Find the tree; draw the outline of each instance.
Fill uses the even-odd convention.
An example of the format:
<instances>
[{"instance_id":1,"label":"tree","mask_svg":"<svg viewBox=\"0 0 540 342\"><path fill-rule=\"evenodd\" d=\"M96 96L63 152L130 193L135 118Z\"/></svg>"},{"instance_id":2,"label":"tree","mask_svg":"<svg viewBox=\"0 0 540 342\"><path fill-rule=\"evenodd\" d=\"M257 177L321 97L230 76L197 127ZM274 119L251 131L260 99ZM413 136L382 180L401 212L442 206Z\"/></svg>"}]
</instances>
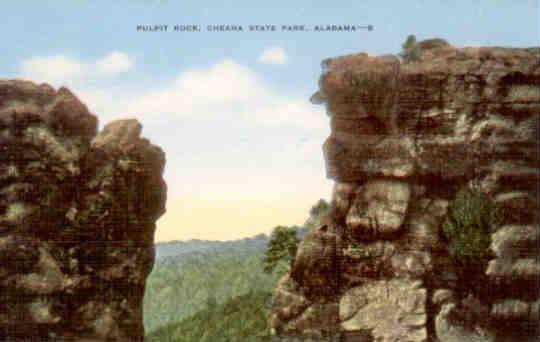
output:
<instances>
[{"instance_id":1,"label":"tree","mask_svg":"<svg viewBox=\"0 0 540 342\"><path fill-rule=\"evenodd\" d=\"M442 227L444 235L448 242L448 250L455 263L458 277L458 290L467 293L471 293L475 296L481 298L486 296L491 298L491 292L487 291L485 285L487 278L485 271L489 261L493 257L490 248L492 233L496 231L502 222L502 214L496 204L488 195L465 188L459 191L453 201L449 204L447 217Z\"/></svg>"},{"instance_id":2,"label":"tree","mask_svg":"<svg viewBox=\"0 0 540 342\"><path fill-rule=\"evenodd\" d=\"M329 212L330 208L330 204L326 201L324 199L320 199L310 210L310 215L306 222L305 221L304 227L308 228L309 229L314 228L320 225L322 218Z\"/></svg>"},{"instance_id":3,"label":"tree","mask_svg":"<svg viewBox=\"0 0 540 342\"><path fill-rule=\"evenodd\" d=\"M278 226L273 229L263 260L263 268L265 272L269 273L277 269L280 272L286 273L289 267L296 254L299 241L296 235L297 227L292 227Z\"/></svg>"},{"instance_id":4,"label":"tree","mask_svg":"<svg viewBox=\"0 0 540 342\"><path fill-rule=\"evenodd\" d=\"M217 306L217 300L214 293L209 293L207 296L206 302L206 306L207 310L214 310Z\"/></svg>"},{"instance_id":5,"label":"tree","mask_svg":"<svg viewBox=\"0 0 540 342\"><path fill-rule=\"evenodd\" d=\"M320 199L310 210L310 216L314 218L322 218L328 211L330 207L329 203L324 200L325 199Z\"/></svg>"},{"instance_id":6,"label":"tree","mask_svg":"<svg viewBox=\"0 0 540 342\"><path fill-rule=\"evenodd\" d=\"M415 35L409 35L406 40L402 45L402 50L400 54L399 54L403 59L406 62L411 62L419 60L421 54L421 50L420 47L417 42Z\"/></svg>"}]
</instances>

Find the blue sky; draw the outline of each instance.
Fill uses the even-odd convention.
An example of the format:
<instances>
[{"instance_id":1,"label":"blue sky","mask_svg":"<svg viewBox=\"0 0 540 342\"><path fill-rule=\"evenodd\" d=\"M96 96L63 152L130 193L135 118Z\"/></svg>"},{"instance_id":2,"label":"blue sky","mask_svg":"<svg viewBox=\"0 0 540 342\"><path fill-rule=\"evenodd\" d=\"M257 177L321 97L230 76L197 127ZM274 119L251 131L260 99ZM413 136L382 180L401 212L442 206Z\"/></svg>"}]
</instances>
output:
<instances>
[{"instance_id":1,"label":"blue sky","mask_svg":"<svg viewBox=\"0 0 540 342\"><path fill-rule=\"evenodd\" d=\"M158 223L157 240L197 238L232 239L269 231L276 224L301 224L310 206L320 198L330 198L332 183L325 179L321 146L328 133L328 120L323 108L312 105L307 101L317 87L321 59L363 51L374 54L397 53L407 34L414 34L420 39L440 37L457 46L538 46L540 38L539 1L473 1L207 1L143 0L107 1L20 1L2 2L0 16L3 49L0 55L0 78L21 78L71 87L103 123L115 118L135 115L144 125L144 134L167 152L166 180L170 186L168 212ZM374 25L374 31L340 32L283 32L278 29L281 24L327 25L338 24ZM258 25L273 24L278 26L277 32L207 32L204 27L217 24ZM136 25L169 25L169 32L136 32ZM201 26L202 32L171 32L174 24L193 24Z\"/></svg>"}]
</instances>

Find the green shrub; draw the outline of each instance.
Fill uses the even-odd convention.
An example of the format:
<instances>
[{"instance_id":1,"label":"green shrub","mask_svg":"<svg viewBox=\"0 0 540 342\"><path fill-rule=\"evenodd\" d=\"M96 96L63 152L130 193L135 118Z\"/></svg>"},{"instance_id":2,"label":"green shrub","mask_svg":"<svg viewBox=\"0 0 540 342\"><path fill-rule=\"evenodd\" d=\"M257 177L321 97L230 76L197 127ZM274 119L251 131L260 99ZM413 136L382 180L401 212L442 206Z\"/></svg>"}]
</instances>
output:
<instances>
[{"instance_id":1,"label":"green shrub","mask_svg":"<svg viewBox=\"0 0 540 342\"><path fill-rule=\"evenodd\" d=\"M405 62L411 62L416 61L420 59L421 51L421 49L417 42L416 37L413 35L409 35L406 40L402 45L402 51L399 55L402 57Z\"/></svg>"},{"instance_id":2,"label":"green shrub","mask_svg":"<svg viewBox=\"0 0 540 342\"><path fill-rule=\"evenodd\" d=\"M491 234L499 224L500 220L498 214L495 204L487 195L480 193L473 192L467 189L463 189L458 192L454 200L450 203L449 208L448 216L446 220L443 224L443 231L449 242L449 251L455 262L461 265L481 265L486 263L489 258L489 248L491 241Z\"/></svg>"},{"instance_id":3,"label":"green shrub","mask_svg":"<svg viewBox=\"0 0 540 342\"><path fill-rule=\"evenodd\" d=\"M304 224L304 228L311 229L318 227L321 224L322 218L328 214L331 208L330 204L324 199L320 199L316 204L312 206L309 213L309 217Z\"/></svg>"},{"instance_id":4,"label":"green shrub","mask_svg":"<svg viewBox=\"0 0 540 342\"><path fill-rule=\"evenodd\" d=\"M291 263L295 256L299 242L296 234L299 227L292 227L278 226L273 229L268 246L263 259L263 270L268 273L272 273L276 269L277 273L284 274L288 272Z\"/></svg>"}]
</instances>

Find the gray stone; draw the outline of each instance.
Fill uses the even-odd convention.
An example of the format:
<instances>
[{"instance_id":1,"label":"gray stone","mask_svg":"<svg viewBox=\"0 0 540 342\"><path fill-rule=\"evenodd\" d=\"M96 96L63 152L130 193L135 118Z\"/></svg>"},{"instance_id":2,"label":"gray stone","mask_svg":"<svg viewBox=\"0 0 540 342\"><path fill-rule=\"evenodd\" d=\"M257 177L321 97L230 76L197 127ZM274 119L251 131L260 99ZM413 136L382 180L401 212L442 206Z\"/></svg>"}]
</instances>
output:
<instances>
[{"instance_id":1,"label":"gray stone","mask_svg":"<svg viewBox=\"0 0 540 342\"><path fill-rule=\"evenodd\" d=\"M307 234L299 245L291 271L291 278L305 289L307 295L324 296L330 296L338 291L339 281L338 267L337 266L338 260L337 256L340 251L338 247L338 238L336 234L327 230L324 226Z\"/></svg>"},{"instance_id":2,"label":"gray stone","mask_svg":"<svg viewBox=\"0 0 540 342\"><path fill-rule=\"evenodd\" d=\"M514 299L506 299L504 300L500 300L494 303L493 303L490 314L493 318L501 320L529 320L533 321L538 315L538 301L534 302L529 302L524 300Z\"/></svg>"},{"instance_id":3,"label":"gray stone","mask_svg":"<svg viewBox=\"0 0 540 342\"><path fill-rule=\"evenodd\" d=\"M498 258L490 261L487 268L486 273L489 276L496 279L519 280L532 280L537 279L540 275L540 262L535 258L526 258L512 259Z\"/></svg>"},{"instance_id":4,"label":"gray stone","mask_svg":"<svg viewBox=\"0 0 540 342\"><path fill-rule=\"evenodd\" d=\"M297 284L287 274L280 279L272 300L272 311L270 315L269 322L270 327L273 334L279 336L293 336L298 335L318 339L322 338L323 336L334 335L338 333L338 306L336 302L328 301L311 301L305 297Z\"/></svg>"},{"instance_id":5,"label":"gray stone","mask_svg":"<svg viewBox=\"0 0 540 342\"><path fill-rule=\"evenodd\" d=\"M440 305L453 301L454 297L454 294L452 290L446 289L438 289L434 291L432 298L432 302L436 305Z\"/></svg>"},{"instance_id":6,"label":"gray stone","mask_svg":"<svg viewBox=\"0 0 540 342\"><path fill-rule=\"evenodd\" d=\"M427 319L425 310L426 300L426 290L421 287L421 282L402 279L394 279L387 281L373 281L361 286L350 289L341 297L339 305L339 312L342 329L346 331L370 331L375 341L388 342L409 341L414 342L427 341L427 333L425 325Z\"/></svg>"},{"instance_id":7,"label":"gray stone","mask_svg":"<svg viewBox=\"0 0 540 342\"><path fill-rule=\"evenodd\" d=\"M451 318L452 315L460 315L460 312L456 313L456 305L453 303L449 303L443 305L435 320L435 326L437 338L441 342L495 342L495 333L481 326L476 325L472 322L472 327L465 327L457 323L456 320Z\"/></svg>"},{"instance_id":8,"label":"gray stone","mask_svg":"<svg viewBox=\"0 0 540 342\"><path fill-rule=\"evenodd\" d=\"M345 217L352 203L354 196L355 191L358 187L358 185L354 183L346 183L336 182L333 189L332 196L332 204L337 211L341 216Z\"/></svg>"},{"instance_id":9,"label":"gray stone","mask_svg":"<svg viewBox=\"0 0 540 342\"><path fill-rule=\"evenodd\" d=\"M374 180L368 182L357 191L356 198L347 216L346 221L348 227L354 231L356 235L363 237L382 235L387 235L396 232L401 229L406 215L411 193L410 187L407 183L396 180Z\"/></svg>"},{"instance_id":10,"label":"gray stone","mask_svg":"<svg viewBox=\"0 0 540 342\"><path fill-rule=\"evenodd\" d=\"M420 251L407 251L394 255L391 260L392 267L393 271L396 276L409 276L415 278L421 278L425 274L433 268L432 259L429 253Z\"/></svg>"},{"instance_id":11,"label":"gray stone","mask_svg":"<svg viewBox=\"0 0 540 342\"><path fill-rule=\"evenodd\" d=\"M537 246L540 236L540 228L536 225L507 225L500 228L497 232L492 235L491 250L499 257L514 258L537 254L536 250L531 250L530 246Z\"/></svg>"}]
</instances>

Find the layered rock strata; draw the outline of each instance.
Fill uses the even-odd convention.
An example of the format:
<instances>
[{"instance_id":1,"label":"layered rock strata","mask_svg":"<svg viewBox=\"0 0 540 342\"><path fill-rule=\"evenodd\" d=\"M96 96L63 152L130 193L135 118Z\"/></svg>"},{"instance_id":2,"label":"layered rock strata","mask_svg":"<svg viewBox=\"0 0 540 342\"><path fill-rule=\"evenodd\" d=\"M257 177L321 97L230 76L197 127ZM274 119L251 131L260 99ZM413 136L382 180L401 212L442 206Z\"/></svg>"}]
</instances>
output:
<instances>
[{"instance_id":1,"label":"layered rock strata","mask_svg":"<svg viewBox=\"0 0 540 342\"><path fill-rule=\"evenodd\" d=\"M166 187L161 176L165 161L164 152L140 136L142 126L135 120L114 121L97 134L97 118L66 88L54 89L46 84L38 85L26 81L10 80L0 82L0 341L141 341L145 338L142 322L142 303L146 278L153 266L154 254L153 236L156 221L164 211Z\"/></svg>"},{"instance_id":2,"label":"layered rock strata","mask_svg":"<svg viewBox=\"0 0 540 342\"><path fill-rule=\"evenodd\" d=\"M363 53L325 60L318 90L311 101L325 104L333 130L323 146L328 177L335 181L331 213L322 226L312 232L301 242L290 273L280 283L275 293L270 321L276 335L355 341L406 342L441 341L535 341L538 337L538 279L540 272L538 241L538 119L540 107L540 48L456 48L439 38L420 42L422 54L419 61L406 63L393 56L373 56ZM448 217L449 206L457 191L464 188L485 194L496 203L497 210L503 214L501 223L491 228L490 260L484 268L473 274L464 274L449 252L448 242L442 231L442 224ZM465 279L471 288L464 288Z\"/></svg>"}]
</instances>

